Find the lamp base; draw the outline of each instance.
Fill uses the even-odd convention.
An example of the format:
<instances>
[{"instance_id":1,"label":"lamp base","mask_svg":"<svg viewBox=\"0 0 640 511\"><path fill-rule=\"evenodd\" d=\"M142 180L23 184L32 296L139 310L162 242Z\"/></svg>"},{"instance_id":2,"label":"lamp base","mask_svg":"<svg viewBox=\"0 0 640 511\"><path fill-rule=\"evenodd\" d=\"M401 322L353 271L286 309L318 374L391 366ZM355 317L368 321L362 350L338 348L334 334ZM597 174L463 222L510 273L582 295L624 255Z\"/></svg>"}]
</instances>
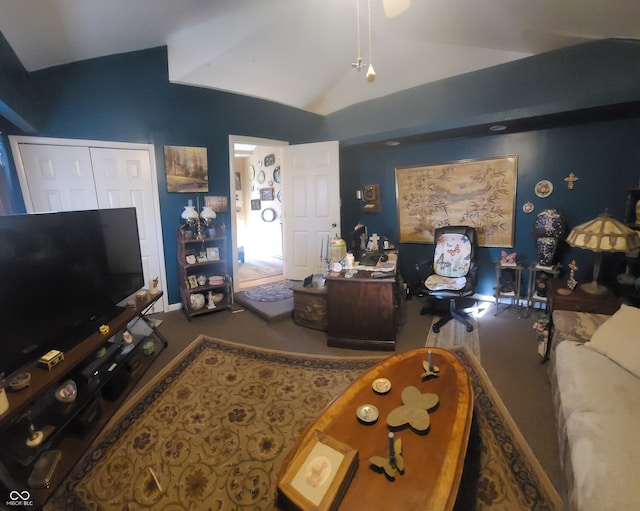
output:
<instances>
[{"instance_id":1,"label":"lamp base","mask_svg":"<svg viewBox=\"0 0 640 511\"><path fill-rule=\"evenodd\" d=\"M590 294L603 294L607 292L608 288L604 286L599 284L595 281L592 282L581 284L580 287L582 290Z\"/></svg>"}]
</instances>

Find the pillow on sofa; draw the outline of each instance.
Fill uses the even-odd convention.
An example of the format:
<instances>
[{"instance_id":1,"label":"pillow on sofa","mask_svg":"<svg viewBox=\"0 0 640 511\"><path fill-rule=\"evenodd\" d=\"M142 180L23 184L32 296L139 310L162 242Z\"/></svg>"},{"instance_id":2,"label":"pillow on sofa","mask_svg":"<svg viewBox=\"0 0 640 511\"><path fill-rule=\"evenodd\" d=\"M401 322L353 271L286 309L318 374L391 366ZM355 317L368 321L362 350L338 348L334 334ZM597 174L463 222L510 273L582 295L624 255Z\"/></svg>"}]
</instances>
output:
<instances>
[{"instance_id":1,"label":"pillow on sofa","mask_svg":"<svg viewBox=\"0 0 640 511\"><path fill-rule=\"evenodd\" d=\"M594 333L587 345L606 356L636 376L640 378L640 329L640 309L623 304L618 311L600 326Z\"/></svg>"}]
</instances>

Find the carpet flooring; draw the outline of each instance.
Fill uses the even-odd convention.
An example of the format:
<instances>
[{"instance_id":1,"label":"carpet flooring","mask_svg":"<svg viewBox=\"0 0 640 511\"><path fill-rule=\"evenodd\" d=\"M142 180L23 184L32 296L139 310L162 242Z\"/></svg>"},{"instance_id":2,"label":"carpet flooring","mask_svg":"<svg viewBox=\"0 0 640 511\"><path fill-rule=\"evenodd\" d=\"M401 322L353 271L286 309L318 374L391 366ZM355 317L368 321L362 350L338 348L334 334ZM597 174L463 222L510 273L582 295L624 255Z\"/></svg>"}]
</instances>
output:
<instances>
[{"instance_id":1,"label":"carpet flooring","mask_svg":"<svg viewBox=\"0 0 640 511\"><path fill-rule=\"evenodd\" d=\"M443 325L439 332L435 333L431 327L429 329L425 346L430 347L449 348L461 346L467 346L479 361L480 359L480 344L478 327L478 322L474 319L469 319L474 327L472 332L467 332L464 324L458 321L452 320ZM440 316L434 316L432 324L439 320Z\"/></svg>"},{"instance_id":2,"label":"carpet flooring","mask_svg":"<svg viewBox=\"0 0 640 511\"><path fill-rule=\"evenodd\" d=\"M330 400L381 357L336 357L301 355L255 348L201 336L138 393L105 430L48 503L46 510L121 509L260 510L274 509L275 479L279 465L299 433L324 407ZM453 348L470 373L475 397L474 421L457 510L559 510L559 500L548 479L524 441L481 367L466 348Z\"/></svg>"}]
</instances>

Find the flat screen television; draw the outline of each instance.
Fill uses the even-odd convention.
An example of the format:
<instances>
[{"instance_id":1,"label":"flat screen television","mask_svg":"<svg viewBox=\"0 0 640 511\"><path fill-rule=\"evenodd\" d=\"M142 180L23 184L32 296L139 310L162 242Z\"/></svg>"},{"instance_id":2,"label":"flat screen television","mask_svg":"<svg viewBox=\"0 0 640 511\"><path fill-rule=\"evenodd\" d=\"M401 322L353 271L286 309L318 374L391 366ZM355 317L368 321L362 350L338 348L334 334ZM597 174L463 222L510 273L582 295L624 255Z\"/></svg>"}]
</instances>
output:
<instances>
[{"instance_id":1,"label":"flat screen television","mask_svg":"<svg viewBox=\"0 0 640 511\"><path fill-rule=\"evenodd\" d=\"M117 305L141 288L144 282L137 221L135 207L71 212L0 216L0 375L8 376L51 349L67 351L117 315L123 308Z\"/></svg>"}]
</instances>

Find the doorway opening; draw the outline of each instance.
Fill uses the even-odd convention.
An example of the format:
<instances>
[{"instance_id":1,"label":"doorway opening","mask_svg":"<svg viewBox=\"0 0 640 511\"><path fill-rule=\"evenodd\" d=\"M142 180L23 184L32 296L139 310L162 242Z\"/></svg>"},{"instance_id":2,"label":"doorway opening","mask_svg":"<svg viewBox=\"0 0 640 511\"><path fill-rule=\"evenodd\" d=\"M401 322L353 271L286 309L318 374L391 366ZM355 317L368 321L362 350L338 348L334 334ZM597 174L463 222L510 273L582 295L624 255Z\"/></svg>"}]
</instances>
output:
<instances>
[{"instance_id":1,"label":"doorway opening","mask_svg":"<svg viewBox=\"0 0 640 511\"><path fill-rule=\"evenodd\" d=\"M241 291L254 287L284 280L284 260L282 218L282 187L281 166L283 142L243 137L230 136L231 181L232 185L231 197L235 197L235 205L232 223L234 291Z\"/></svg>"}]
</instances>

